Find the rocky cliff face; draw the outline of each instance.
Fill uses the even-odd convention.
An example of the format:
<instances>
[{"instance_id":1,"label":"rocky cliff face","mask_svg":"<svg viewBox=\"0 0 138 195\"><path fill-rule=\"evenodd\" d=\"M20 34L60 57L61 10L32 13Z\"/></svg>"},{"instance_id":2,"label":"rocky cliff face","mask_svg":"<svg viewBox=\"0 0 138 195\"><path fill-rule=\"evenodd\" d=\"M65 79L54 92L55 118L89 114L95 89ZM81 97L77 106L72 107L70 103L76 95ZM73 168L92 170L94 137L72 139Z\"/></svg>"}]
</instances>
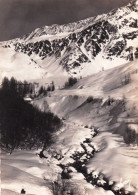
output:
<instances>
[{"instance_id":1,"label":"rocky cliff face","mask_svg":"<svg viewBox=\"0 0 138 195\"><path fill-rule=\"evenodd\" d=\"M102 65L104 68L104 60L112 62L119 58L124 61L132 61L138 57L138 43L137 39L138 33L138 1L136 0L131 2L126 6L113 10L107 14L102 15L66 25L54 25L50 27L45 26L39 29L37 29L28 35L22 38L18 39L5 43L3 47L14 47L16 52L22 52L28 55L32 59L36 59L43 60L47 58L54 58L58 60L59 66L61 66L68 72L72 74L77 74L81 72L85 67L86 69L88 65L92 67L95 60L102 61Z\"/></svg>"}]
</instances>

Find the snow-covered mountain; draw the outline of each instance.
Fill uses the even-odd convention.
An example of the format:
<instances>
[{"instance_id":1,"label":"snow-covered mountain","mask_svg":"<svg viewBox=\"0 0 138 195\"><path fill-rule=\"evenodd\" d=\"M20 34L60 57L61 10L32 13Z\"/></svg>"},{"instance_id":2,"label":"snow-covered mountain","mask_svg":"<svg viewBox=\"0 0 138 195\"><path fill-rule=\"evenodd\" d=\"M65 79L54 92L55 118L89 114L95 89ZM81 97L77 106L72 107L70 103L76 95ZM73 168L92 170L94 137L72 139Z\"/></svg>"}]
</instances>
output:
<instances>
[{"instance_id":1,"label":"snow-covered mountain","mask_svg":"<svg viewBox=\"0 0 138 195\"><path fill-rule=\"evenodd\" d=\"M53 25L49 27L47 26L37 29L29 34L20 38L5 42L1 43L2 47L6 48L5 52L8 53L12 49L15 53L19 52L29 56L30 60L34 62L40 69L43 74L44 79L45 75L49 76L53 75L53 70L60 69L60 73L70 74L74 76L86 76L99 71L113 67L138 58L138 43L137 39L138 33L138 0L134 0L127 5L123 7L113 10L107 14L103 14L96 17L89 18L81 21L63 25ZM55 73L57 74L57 70Z\"/></svg>"},{"instance_id":2,"label":"snow-covered mountain","mask_svg":"<svg viewBox=\"0 0 138 195\"><path fill-rule=\"evenodd\" d=\"M138 43L137 39L138 31L138 0L131 2L126 6L113 10L107 14L102 15L77 22L64 25L58 25L46 26L35 30L28 35L12 40L0 43L0 69L2 77L6 76L10 77L13 76L19 80L28 80L39 82L45 86L53 80L57 88L47 96L41 96L33 100L31 104L44 111L50 111L55 114L62 120L63 124L62 128L58 131L54 133L54 143L44 151L44 158L40 158L40 150L26 150L16 149L10 156L7 153L1 154L2 163L0 163L2 176L1 188L2 195L19 195L24 188L26 194L45 195L61 194L57 189L64 189L64 194L89 195L138 195L138 124ZM69 88L61 89L57 87L63 85L70 75L78 77L76 84Z\"/></svg>"}]
</instances>

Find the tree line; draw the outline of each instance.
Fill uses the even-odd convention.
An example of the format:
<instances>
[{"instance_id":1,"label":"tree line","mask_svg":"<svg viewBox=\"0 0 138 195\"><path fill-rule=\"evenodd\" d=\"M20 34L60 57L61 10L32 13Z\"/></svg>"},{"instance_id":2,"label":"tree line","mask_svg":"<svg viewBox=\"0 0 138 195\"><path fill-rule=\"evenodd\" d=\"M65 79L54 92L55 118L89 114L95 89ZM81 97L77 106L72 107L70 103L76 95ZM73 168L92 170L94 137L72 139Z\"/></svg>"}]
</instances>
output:
<instances>
[{"instance_id":1,"label":"tree line","mask_svg":"<svg viewBox=\"0 0 138 195\"><path fill-rule=\"evenodd\" d=\"M24 96L28 94L31 96L29 97L34 97L42 95L47 96L48 92L56 90L55 89L55 85L53 81L52 82L51 84L47 86L47 88L43 86L40 86L38 91L36 94L35 84L38 84L36 83L32 83L25 81L24 82L18 81L13 77L9 80L7 77L5 77L2 82L2 85L3 89L8 90L14 91L15 92L19 94L21 98L22 97L26 97Z\"/></svg>"},{"instance_id":2,"label":"tree line","mask_svg":"<svg viewBox=\"0 0 138 195\"><path fill-rule=\"evenodd\" d=\"M34 85L31 83L26 82L28 81L20 82L22 81L17 81L13 76L10 80L6 77L5 77L2 82L2 88L4 91L8 91L7 90L14 93L18 93L20 97L23 97L27 94L32 94L34 90Z\"/></svg>"},{"instance_id":3,"label":"tree line","mask_svg":"<svg viewBox=\"0 0 138 195\"><path fill-rule=\"evenodd\" d=\"M0 147L3 149L9 150L11 153L15 148L19 148L24 149L26 148L30 149L34 147L40 147L44 149L50 145L53 141L53 132L57 131L61 126L62 124L61 120L51 112L45 113L47 112L43 112L37 108L25 101L24 101L23 97L26 93L30 92L31 88L27 88L25 84L24 87L17 87L18 85L17 86L18 81L17 81L13 78L12 77L10 81L6 78L4 78L0 89L0 126L1 140Z\"/></svg>"}]
</instances>

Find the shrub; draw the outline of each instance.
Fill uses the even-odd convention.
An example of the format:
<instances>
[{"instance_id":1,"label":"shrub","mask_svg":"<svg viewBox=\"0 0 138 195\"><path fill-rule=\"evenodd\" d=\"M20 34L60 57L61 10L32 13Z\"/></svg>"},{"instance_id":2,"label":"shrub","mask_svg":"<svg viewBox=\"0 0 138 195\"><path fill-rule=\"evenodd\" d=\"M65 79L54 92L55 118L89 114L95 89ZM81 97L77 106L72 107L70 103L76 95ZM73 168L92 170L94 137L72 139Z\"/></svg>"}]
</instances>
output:
<instances>
[{"instance_id":1,"label":"shrub","mask_svg":"<svg viewBox=\"0 0 138 195\"><path fill-rule=\"evenodd\" d=\"M50 187L53 194L54 195L64 195L68 194L73 195L74 193L72 187L69 183L70 182L66 182L68 181L62 179L58 179L58 180L51 183L50 182Z\"/></svg>"},{"instance_id":2,"label":"shrub","mask_svg":"<svg viewBox=\"0 0 138 195\"><path fill-rule=\"evenodd\" d=\"M55 85L53 81L52 82L49 86L48 84L47 91L54 91L55 89Z\"/></svg>"},{"instance_id":3,"label":"shrub","mask_svg":"<svg viewBox=\"0 0 138 195\"><path fill-rule=\"evenodd\" d=\"M89 103L93 101L93 97L91 96L89 96L86 101L88 102L86 103Z\"/></svg>"},{"instance_id":4,"label":"shrub","mask_svg":"<svg viewBox=\"0 0 138 195\"><path fill-rule=\"evenodd\" d=\"M131 77L129 72L128 75L127 73L121 81L122 86L129 84L131 81Z\"/></svg>"},{"instance_id":5,"label":"shrub","mask_svg":"<svg viewBox=\"0 0 138 195\"><path fill-rule=\"evenodd\" d=\"M133 130L127 126L126 127L123 137L126 144L130 144L135 142L136 140L136 134L135 130Z\"/></svg>"},{"instance_id":6,"label":"shrub","mask_svg":"<svg viewBox=\"0 0 138 195\"><path fill-rule=\"evenodd\" d=\"M64 87L66 88L71 87L75 84L77 83L77 78L71 77L70 76L68 80L65 84Z\"/></svg>"},{"instance_id":7,"label":"shrub","mask_svg":"<svg viewBox=\"0 0 138 195\"><path fill-rule=\"evenodd\" d=\"M88 128L88 125L85 125L85 128Z\"/></svg>"},{"instance_id":8,"label":"shrub","mask_svg":"<svg viewBox=\"0 0 138 195\"><path fill-rule=\"evenodd\" d=\"M46 96L47 94L47 89L46 91L45 87L41 86L38 92L38 96L42 95Z\"/></svg>"}]
</instances>

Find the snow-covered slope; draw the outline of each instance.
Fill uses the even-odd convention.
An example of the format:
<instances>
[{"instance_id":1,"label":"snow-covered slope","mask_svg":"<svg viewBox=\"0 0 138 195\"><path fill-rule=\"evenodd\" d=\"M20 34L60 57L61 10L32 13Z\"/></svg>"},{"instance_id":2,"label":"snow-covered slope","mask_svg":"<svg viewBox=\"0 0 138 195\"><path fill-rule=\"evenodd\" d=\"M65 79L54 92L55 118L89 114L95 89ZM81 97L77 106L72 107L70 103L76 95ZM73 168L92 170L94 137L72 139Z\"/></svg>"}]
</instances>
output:
<instances>
[{"instance_id":1,"label":"snow-covered slope","mask_svg":"<svg viewBox=\"0 0 138 195\"><path fill-rule=\"evenodd\" d=\"M138 100L138 92L137 88L138 78L138 60L135 60L135 61L124 64L108 70L102 71L100 72L87 77L81 78L78 81L75 85L68 90L68 89L57 90L53 92L52 97L48 97L47 100L51 106L51 110L62 117L62 116L65 117L67 113L69 113L80 105L84 103L87 98L88 97L92 97L102 99L103 102L110 97L118 100L125 99L127 100L128 108L134 106L134 104L137 104ZM39 99L38 104L39 106L44 101ZM84 113L82 111L82 118ZM66 106L69 104L71 106Z\"/></svg>"},{"instance_id":2,"label":"snow-covered slope","mask_svg":"<svg viewBox=\"0 0 138 195\"><path fill-rule=\"evenodd\" d=\"M61 66L60 67L58 61L55 57L51 58L47 58L42 61L34 55L34 58L31 57L21 52L15 52L13 47L7 48L2 48L1 46L0 51L0 82L6 75L6 77L11 78L12 76L19 80L23 81L25 80L33 82L39 82L40 84L47 85L47 84L52 82L53 79L57 87L62 86L63 86L69 75L67 73Z\"/></svg>"},{"instance_id":3,"label":"snow-covered slope","mask_svg":"<svg viewBox=\"0 0 138 195\"><path fill-rule=\"evenodd\" d=\"M10 49L0 48L0 67L2 79L5 76L11 77L13 76L16 78L20 80L22 80L27 79L25 80L31 79L35 79L42 78L46 71L40 68L35 62L36 61L31 60L28 56L23 53L18 53L13 50L14 49L8 48Z\"/></svg>"},{"instance_id":4,"label":"snow-covered slope","mask_svg":"<svg viewBox=\"0 0 138 195\"><path fill-rule=\"evenodd\" d=\"M47 26L37 29L28 35L22 38L16 39L6 42L1 43L1 46L7 48L7 49L11 48L15 50L15 52L23 53L28 56L35 61L38 66L45 65L44 69L48 72L47 65L49 67L54 65L56 67L55 69L59 66L62 73L63 69L69 74L76 76L87 76L105 69L111 68L122 64L128 61L132 61L138 58L138 43L137 39L138 33L138 1L134 0L126 6L113 10L107 14L102 15L84 20L78 22L65 25L54 25L48 28Z\"/></svg>"},{"instance_id":5,"label":"snow-covered slope","mask_svg":"<svg viewBox=\"0 0 138 195\"><path fill-rule=\"evenodd\" d=\"M129 192L134 192L138 193L137 178L138 180L138 166L137 162L138 154L137 146L138 142L138 94L137 90L138 78L138 60L125 64L112 69L101 72L85 78L80 79L76 85L68 90L58 90L53 93L51 97L44 98L36 101L35 104L42 107L44 101L46 100L49 104L50 109L59 116L65 119L65 123L68 125L64 132L59 132L57 143L53 146L55 151L63 157L60 161L61 164L69 165L73 163L72 153L78 155L80 160L79 163L83 162L87 168L88 175L84 174L86 181L87 177L92 179L92 184L95 180L92 177L101 178L96 180L96 182L110 182L115 184L112 187L112 192L116 194L113 190L124 189L126 190L121 192L121 194L132 194ZM124 137L127 131L127 127L135 131L137 135L135 143L131 145L124 144ZM94 147L96 153L90 161L88 155L90 148L90 145ZM98 134L93 138L91 138L92 132L92 127L98 127ZM75 174L75 178L78 178L77 173L72 173L72 177ZM76 181L80 184L84 179L80 179L81 181ZM107 178L101 181L103 177ZM109 100L111 100L111 104L109 104ZM84 154L84 150L88 152ZM106 189L110 189L109 185ZM84 140L87 139L88 143Z\"/></svg>"}]
</instances>

